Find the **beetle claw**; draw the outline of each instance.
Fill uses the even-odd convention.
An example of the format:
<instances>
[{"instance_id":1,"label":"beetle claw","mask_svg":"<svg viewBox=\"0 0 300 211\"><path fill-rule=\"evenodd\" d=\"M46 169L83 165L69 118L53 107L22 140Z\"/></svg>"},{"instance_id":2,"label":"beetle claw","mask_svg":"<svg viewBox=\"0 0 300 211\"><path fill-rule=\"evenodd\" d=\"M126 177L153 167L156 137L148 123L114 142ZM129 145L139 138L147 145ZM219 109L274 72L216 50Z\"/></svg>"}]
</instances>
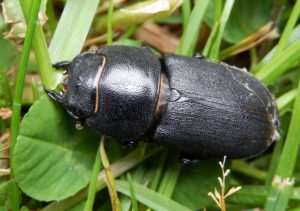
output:
<instances>
[{"instance_id":1,"label":"beetle claw","mask_svg":"<svg viewBox=\"0 0 300 211\"><path fill-rule=\"evenodd\" d=\"M78 130L82 130L84 127L84 121L82 120L78 120L75 125L75 128Z\"/></svg>"},{"instance_id":2,"label":"beetle claw","mask_svg":"<svg viewBox=\"0 0 300 211\"><path fill-rule=\"evenodd\" d=\"M60 62L59 62L52 64L52 68L53 67L56 69L62 69L60 68L64 69L67 69L70 64L70 62L68 61L62 61Z\"/></svg>"},{"instance_id":3,"label":"beetle claw","mask_svg":"<svg viewBox=\"0 0 300 211\"><path fill-rule=\"evenodd\" d=\"M193 157L185 155L186 154L181 154L180 157L181 161L183 166L191 166L200 162L201 160L198 158Z\"/></svg>"},{"instance_id":4,"label":"beetle claw","mask_svg":"<svg viewBox=\"0 0 300 211\"><path fill-rule=\"evenodd\" d=\"M63 95L60 95L62 94L56 92L53 90L51 90L45 87L44 89L48 96L57 102L62 103L62 99Z\"/></svg>"},{"instance_id":5,"label":"beetle claw","mask_svg":"<svg viewBox=\"0 0 300 211\"><path fill-rule=\"evenodd\" d=\"M136 145L137 141L135 140L119 140L120 144L121 144L122 148L131 149Z\"/></svg>"}]
</instances>

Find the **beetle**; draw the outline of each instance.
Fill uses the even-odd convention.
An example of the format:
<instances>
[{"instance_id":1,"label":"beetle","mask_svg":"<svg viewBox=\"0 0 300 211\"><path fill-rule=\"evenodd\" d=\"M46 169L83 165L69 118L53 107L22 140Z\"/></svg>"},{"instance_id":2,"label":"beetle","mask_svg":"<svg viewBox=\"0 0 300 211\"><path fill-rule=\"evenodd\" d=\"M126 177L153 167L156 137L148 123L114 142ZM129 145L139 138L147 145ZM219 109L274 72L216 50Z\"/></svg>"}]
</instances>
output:
<instances>
[{"instance_id":1,"label":"beetle","mask_svg":"<svg viewBox=\"0 0 300 211\"><path fill-rule=\"evenodd\" d=\"M183 162L188 164L207 158L219 158L225 156L232 159L247 158L256 156L264 152L273 142L279 138L279 122L278 111L272 94L268 91L267 87L245 70L220 62L210 60L200 54L190 57L170 54L160 57L155 56L147 47L110 46L99 49L94 49L80 54L71 61L61 61L52 66L58 69L64 69L65 77L62 92L58 93L53 90L46 90L49 96L63 105L68 113L77 120L77 129L86 124L97 132L117 139L125 147L131 147L140 139L144 138L149 142L156 143L170 149L179 151Z\"/></svg>"}]
</instances>

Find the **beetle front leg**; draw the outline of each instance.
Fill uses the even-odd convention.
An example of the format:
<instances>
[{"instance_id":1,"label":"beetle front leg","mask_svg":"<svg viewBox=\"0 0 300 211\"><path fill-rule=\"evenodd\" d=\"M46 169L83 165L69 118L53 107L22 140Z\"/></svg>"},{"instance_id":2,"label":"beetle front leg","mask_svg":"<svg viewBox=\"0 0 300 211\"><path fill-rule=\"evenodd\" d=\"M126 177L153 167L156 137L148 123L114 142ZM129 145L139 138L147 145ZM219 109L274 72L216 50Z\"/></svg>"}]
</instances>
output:
<instances>
[{"instance_id":1,"label":"beetle front leg","mask_svg":"<svg viewBox=\"0 0 300 211\"><path fill-rule=\"evenodd\" d=\"M48 96L57 102L62 103L62 101L63 95L54 91L55 90L51 90L45 87L44 89Z\"/></svg>"},{"instance_id":2,"label":"beetle front leg","mask_svg":"<svg viewBox=\"0 0 300 211\"><path fill-rule=\"evenodd\" d=\"M67 69L70 64L70 62L68 61L63 61L59 62L52 64L52 68L53 67L56 69Z\"/></svg>"}]
</instances>

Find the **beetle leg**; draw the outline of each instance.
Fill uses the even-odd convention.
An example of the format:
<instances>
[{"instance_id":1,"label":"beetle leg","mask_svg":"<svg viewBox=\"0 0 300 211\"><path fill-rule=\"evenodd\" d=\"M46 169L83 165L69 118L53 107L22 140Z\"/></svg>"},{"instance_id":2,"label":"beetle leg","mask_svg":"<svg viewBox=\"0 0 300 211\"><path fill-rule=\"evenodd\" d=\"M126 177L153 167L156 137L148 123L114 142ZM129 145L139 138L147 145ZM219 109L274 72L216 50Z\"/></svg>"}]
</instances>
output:
<instances>
[{"instance_id":1,"label":"beetle leg","mask_svg":"<svg viewBox=\"0 0 300 211\"><path fill-rule=\"evenodd\" d=\"M84 120L80 119L82 120L78 120L75 125L75 128L78 130L82 130L84 127Z\"/></svg>"},{"instance_id":2,"label":"beetle leg","mask_svg":"<svg viewBox=\"0 0 300 211\"><path fill-rule=\"evenodd\" d=\"M70 64L70 62L68 61L63 61L59 62L52 64L52 68L53 67L56 69L62 69L60 68L64 69L68 69L67 68Z\"/></svg>"},{"instance_id":3,"label":"beetle leg","mask_svg":"<svg viewBox=\"0 0 300 211\"><path fill-rule=\"evenodd\" d=\"M134 147L137 143L137 140L119 140L120 145L121 143L122 148L130 149Z\"/></svg>"},{"instance_id":4,"label":"beetle leg","mask_svg":"<svg viewBox=\"0 0 300 211\"><path fill-rule=\"evenodd\" d=\"M51 90L45 87L44 89L48 96L57 102L62 103L62 99L63 95L54 91L55 90Z\"/></svg>"},{"instance_id":5,"label":"beetle leg","mask_svg":"<svg viewBox=\"0 0 300 211\"><path fill-rule=\"evenodd\" d=\"M204 59L206 57L202 55L203 54L197 53L192 57L199 59Z\"/></svg>"},{"instance_id":6,"label":"beetle leg","mask_svg":"<svg viewBox=\"0 0 300 211\"><path fill-rule=\"evenodd\" d=\"M184 166L190 166L198 163L202 160L200 159L189 155L183 154L181 154L180 157L181 161Z\"/></svg>"}]
</instances>

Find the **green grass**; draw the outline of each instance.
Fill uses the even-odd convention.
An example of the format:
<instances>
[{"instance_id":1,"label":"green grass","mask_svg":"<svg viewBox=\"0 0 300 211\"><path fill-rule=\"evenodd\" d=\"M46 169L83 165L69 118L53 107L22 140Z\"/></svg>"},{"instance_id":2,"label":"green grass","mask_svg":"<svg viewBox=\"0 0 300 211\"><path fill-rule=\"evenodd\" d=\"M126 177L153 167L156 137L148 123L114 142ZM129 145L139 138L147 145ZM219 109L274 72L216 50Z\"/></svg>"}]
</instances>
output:
<instances>
[{"instance_id":1,"label":"green grass","mask_svg":"<svg viewBox=\"0 0 300 211\"><path fill-rule=\"evenodd\" d=\"M249 1L233 0L215 1L201 0L197 1L187 0L183 2L173 0L169 0L169 7L156 6L156 0L137 1L131 0L126 6L116 1L69 1L65 3L48 0L46 7L49 22L43 26L36 20L40 1L43 6L44 0L34 1L21 1L20 10L16 10L14 16L23 17L28 26L23 44L15 39L8 44L14 44L14 48L5 48L6 43L0 40L0 72L0 102L2 107L10 107L13 112L11 121L0 119L0 138L10 127L11 131L10 166L11 178L0 177L0 210L17 210L22 207L34 210L109 210L113 207L110 202L112 196L112 205L118 210L119 204L125 210L196 210L201 209L216 210L218 206L206 195L218 186L217 177L221 175L217 160L202 161L199 165L187 168L179 163L179 155L159 147L143 143L132 150L124 150L113 140L106 138L105 153L108 157L98 151L99 141L90 131L78 132L74 129L74 123L57 104L51 104L48 99L40 95L44 87L59 90L62 79L62 73L53 69L51 63L70 59L87 49L83 47L86 40L107 34L105 41L95 43L97 47L119 43L129 43L138 47L141 43L133 37L137 31L142 30L143 23L150 22L166 28L178 41L177 54L191 56L198 52L212 59L217 60L223 57L222 50L243 46L240 37L244 39L254 34L271 20L271 16L263 11L273 11L277 15L279 35L278 39L256 44L243 53L231 56L225 61L238 66L251 66L251 70L257 78L266 84L274 94L281 118L281 139L266 153L255 159L227 162L232 172L227 181L227 188L241 186L241 190L226 199L226 205L229 210L249 209L258 207L267 210L296 210L300 204L299 190L300 172L298 155L300 139L300 34L297 29L300 11L300 0L293 4L287 1L282 1L276 6L265 1ZM65 179L68 171L79 172L76 176L84 181L80 185L70 184L55 185ZM21 57L7 60L18 62L11 64L3 60L1 54L10 56L11 50L4 53L5 49L17 50L17 45L22 48ZM239 19L232 15L236 11L254 16L250 20L241 15ZM0 32L8 31L11 25L5 24L0 17ZM62 158L51 166L47 166L56 154L61 152ZM39 187L56 187L46 195ZM62 176L53 178L44 176L58 174L65 172ZM1 150L4 145L0 142L0 157L5 157ZM45 113L52 122L44 122ZM277 7L282 8L284 13L276 13ZM11 72L17 73L15 77L11 77ZM161 54L160 49L155 49L156 53ZM32 163L39 161L36 168ZM34 79L24 79L33 75ZM14 171L19 175L15 179ZM56 114L46 113L50 110ZM56 148L56 153L50 150Z\"/></svg>"}]
</instances>

